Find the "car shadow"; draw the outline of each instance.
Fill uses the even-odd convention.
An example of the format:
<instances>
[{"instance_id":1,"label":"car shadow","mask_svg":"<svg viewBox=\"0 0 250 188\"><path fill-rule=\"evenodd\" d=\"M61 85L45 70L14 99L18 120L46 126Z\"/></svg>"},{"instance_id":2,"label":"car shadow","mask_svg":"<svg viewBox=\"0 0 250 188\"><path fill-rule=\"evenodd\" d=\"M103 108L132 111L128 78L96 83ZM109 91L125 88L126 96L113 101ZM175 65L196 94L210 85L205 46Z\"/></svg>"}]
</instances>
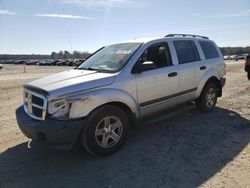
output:
<instances>
[{"instance_id":1,"label":"car shadow","mask_svg":"<svg viewBox=\"0 0 250 188\"><path fill-rule=\"evenodd\" d=\"M0 154L0 187L99 187L195 187L199 186L208 180L218 172L238 155L250 141L250 122L233 111L217 107L212 113L200 113L194 109L186 111L169 118L149 123L143 122L136 130L132 131L124 147L118 152L108 157L100 158L91 156L83 150L76 149L69 151L62 151L53 149L35 142L27 143L23 143L8 149L4 152Z\"/></svg>"}]
</instances>

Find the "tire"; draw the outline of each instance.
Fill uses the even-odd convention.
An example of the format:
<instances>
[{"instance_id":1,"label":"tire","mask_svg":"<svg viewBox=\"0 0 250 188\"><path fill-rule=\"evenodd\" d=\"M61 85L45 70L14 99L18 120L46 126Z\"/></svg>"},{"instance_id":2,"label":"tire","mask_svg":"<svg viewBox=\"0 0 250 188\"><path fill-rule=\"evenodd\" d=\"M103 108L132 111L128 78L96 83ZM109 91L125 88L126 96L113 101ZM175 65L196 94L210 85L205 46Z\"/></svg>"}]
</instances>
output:
<instances>
[{"instance_id":1,"label":"tire","mask_svg":"<svg viewBox=\"0 0 250 188\"><path fill-rule=\"evenodd\" d=\"M125 112L118 107L112 105L108 105L99 108L90 114L87 120L81 135L81 143L90 154L97 156L105 156L110 155L117 151L121 148L125 141L128 133L129 123L128 117Z\"/></svg>"},{"instance_id":2,"label":"tire","mask_svg":"<svg viewBox=\"0 0 250 188\"><path fill-rule=\"evenodd\" d=\"M247 75L248 79L249 81L250 79L250 70Z\"/></svg>"},{"instance_id":3,"label":"tire","mask_svg":"<svg viewBox=\"0 0 250 188\"><path fill-rule=\"evenodd\" d=\"M208 82L203 89L201 94L199 98L195 101L197 109L202 112L209 112L213 110L215 105L216 105L218 94L218 89L214 83L210 82Z\"/></svg>"}]
</instances>

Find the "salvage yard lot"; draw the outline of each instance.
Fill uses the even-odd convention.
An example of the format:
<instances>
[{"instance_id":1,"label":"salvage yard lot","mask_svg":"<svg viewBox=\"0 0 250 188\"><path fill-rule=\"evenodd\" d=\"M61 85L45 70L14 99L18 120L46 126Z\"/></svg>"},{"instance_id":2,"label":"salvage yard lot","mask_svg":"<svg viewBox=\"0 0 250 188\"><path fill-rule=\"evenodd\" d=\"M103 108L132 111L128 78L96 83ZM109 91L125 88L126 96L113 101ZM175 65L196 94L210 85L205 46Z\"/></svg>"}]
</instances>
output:
<instances>
[{"instance_id":1,"label":"salvage yard lot","mask_svg":"<svg viewBox=\"0 0 250 188\"><path fill-rule=\"evenodd\" d=\"M127 142L121 150L113 155L105 158L94 158L78 148L71 151L59 151L31 141L21 133L17 125L15 117L15 109L22 104L22 85L30 81L53 73L71 69L70 67L51 67L27 66L27 73L23 73L23 65L5 65L0 74L0 187L82 187L198 187L250 187L250 83L247 79L243 62L228 61L227 66L227 82L223 92L223 97L219 99L216 109L210 113L202 114L192 107L173 116L149 123L142 123L136 130L132 130Z\"/></svg>"}]
</instances>

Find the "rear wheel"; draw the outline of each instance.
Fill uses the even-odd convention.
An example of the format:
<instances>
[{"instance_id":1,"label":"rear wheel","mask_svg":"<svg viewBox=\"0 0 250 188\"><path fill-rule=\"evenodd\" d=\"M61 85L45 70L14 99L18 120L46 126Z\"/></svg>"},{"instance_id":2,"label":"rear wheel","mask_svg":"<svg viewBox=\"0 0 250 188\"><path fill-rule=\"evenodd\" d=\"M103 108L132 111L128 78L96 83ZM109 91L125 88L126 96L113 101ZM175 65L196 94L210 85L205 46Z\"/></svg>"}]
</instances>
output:
<instances>
[{"instance_id":1,"label":"rear wheel","mask_svg":"<svg viewBox=\"0 0 250 188\"><path fill-rule=\"evenodd\" d=\"M129 122L128 118L125 112L115 106L109 105L100 108L96 110L88 117L86 125L82 133L81 138L81 142L89 153L100 156L110 155L120 149L124 142L126 138L128 130Z\"/></svg>"},{"instance_id":2,"label":"rear wheel","mask_svg":"<svg viewBox=\"0 0 250 188\"><path fill-rule=\"evenodd\" d=\"M208 83L207 83L203 89L203 90L199 98L197 99L196 100L196 105L199 111L200 110L202 112L207 112L212 111L215 105L216 105L218 94L218 90L215 84L211 82L210 82Z\"/></svg>"},{"instance_id":3,"label":"rear wheel","mask_svg":"<svg viewBox=\"0 0 250 188\"><path fill-rule=\"evenodd\" d=\"M247 75L249 80L250 80L250 70Z\"/></svg>"}]
</instances>

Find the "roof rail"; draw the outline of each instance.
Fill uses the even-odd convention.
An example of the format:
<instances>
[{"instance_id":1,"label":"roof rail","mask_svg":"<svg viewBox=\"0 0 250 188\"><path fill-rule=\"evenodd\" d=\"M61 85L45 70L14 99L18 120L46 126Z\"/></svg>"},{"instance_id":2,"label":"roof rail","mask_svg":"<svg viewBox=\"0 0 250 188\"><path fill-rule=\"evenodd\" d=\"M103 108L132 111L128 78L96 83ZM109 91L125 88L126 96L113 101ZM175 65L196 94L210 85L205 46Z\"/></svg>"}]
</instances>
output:
<instances>
[{"instance_id":1,"label":"roof rail","mask_svg":"<svg viewBox=\"0 0 250 188\"><path fill-rule=\"evenodd\" d=\"M178 36L187 37L192 37L197 38L195 37L206 39L210 39L208 37L204 36L189 34L169 34L164 37L174 37Z\"/></svg>"}]
</instances>

